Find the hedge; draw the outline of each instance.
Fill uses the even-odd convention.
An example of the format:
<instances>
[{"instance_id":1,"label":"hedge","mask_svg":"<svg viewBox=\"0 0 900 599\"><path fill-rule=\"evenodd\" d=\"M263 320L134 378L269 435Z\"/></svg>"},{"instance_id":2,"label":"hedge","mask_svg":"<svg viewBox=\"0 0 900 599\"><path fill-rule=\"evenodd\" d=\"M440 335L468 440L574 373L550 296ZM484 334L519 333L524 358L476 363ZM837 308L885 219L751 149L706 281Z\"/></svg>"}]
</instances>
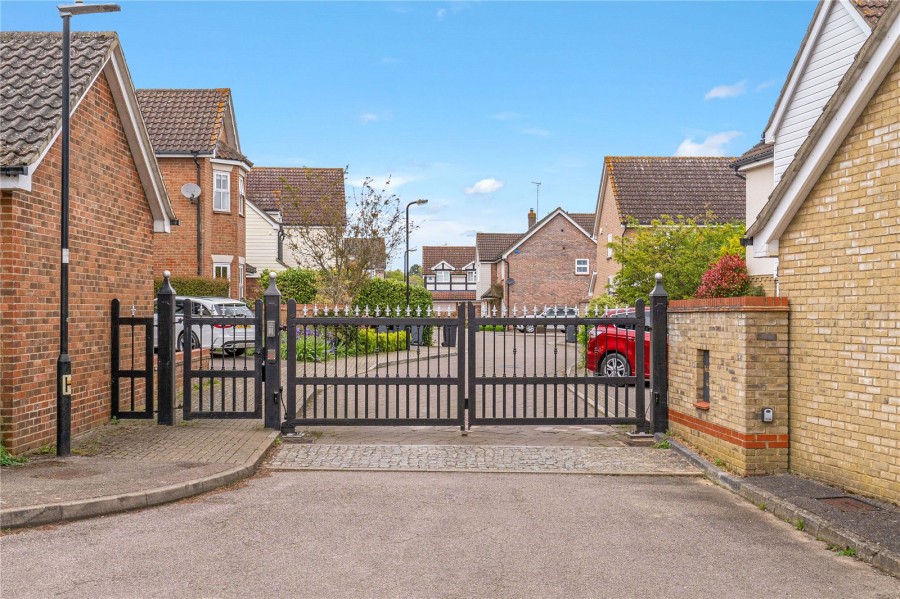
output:
<instances>
[{"instance_id":1,"label":"hedge","mask_svg":"<svg viewBox=\"0 0 900 599\"><path fill-rule=\"evenodd\" d=\"M317 293L316 280L317 276L315 271L307 269L291 268L276 273L276 284L282 296L282 302L285 303L293 298L298 304L306 304L314 302ZM269 285L270 270L264 269L260 276L260 295L264 294Z\"/></svg>"},{"instance_id":2,"label":"hedge","mask_svg":"<svg viewBox=\"0 0 900 599\"><path fill-rule=\"evenodd\" d=\"M307 327L303 336L299 337L297 341L296 356L298 361L316 362L348 356L360 356L378 352L392 352L406 349L406 331L379 333L370 328L362 328L342 327L343 331L338 334L322 327ZM282 337L281 352L282 358L287 358L287 349L286 338ZM355 334L350 335L350 328Z\"/></svg>"},{"instance_id":3,"label":"hedge","mask_svg":"<svg viewBox=\"0 0 900 599\"><path fill-rule=\"evenodd\" d=\"M402 315L405 315L406 301L406 289L403 283L384 279L374 278L363 285L357 294L355 302L362 312L368 306L370 315L374 315L379 307L382 316L389 307L391 315L395 315L396 308L400 306ZM418 307L420 317L425 317L428 313L429 308L433 310L433 300L430 292L422 287L410 287L410 316L416 317ZM424 345L430 345L433 335L433 326L424 328L422 341Z\"/></svg>"},{"instance_id":4,"label":"hedge","mask_svg":"<svg viewBox=\"0 0 900 599\"><path fill-rule=\"evenodd\" d=\"M178 277L170 277L170 283L178 296L203 297L229 297L230 285L229 280L222 278L215 279L206 277L186 276L180 276ZM163 278L156 278L154 281L154 289L158 292L163 283Z\"/></svg>"}]
</instances>

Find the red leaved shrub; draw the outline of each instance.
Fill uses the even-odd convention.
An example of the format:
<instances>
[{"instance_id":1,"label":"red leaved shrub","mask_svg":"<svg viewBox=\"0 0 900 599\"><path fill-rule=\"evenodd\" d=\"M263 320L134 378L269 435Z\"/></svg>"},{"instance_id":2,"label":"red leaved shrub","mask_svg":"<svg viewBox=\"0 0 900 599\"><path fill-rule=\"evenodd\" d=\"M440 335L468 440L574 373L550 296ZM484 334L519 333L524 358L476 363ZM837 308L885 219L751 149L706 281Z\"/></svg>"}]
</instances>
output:
<instances>
[{"instance_id":1,"label":"red leaved shrub","mask_svg":"<svg viewBox=\"0 0 900 599\"><path fill-rule=\"evenodd\" d=\"M760 288L752 285L750 281L745 260L741 257L736 255L726 255L711 265L701 278L701 283L695 294L695 298L714 298L735 297L747 295L761 295Z\"/></svg>"}]
</instances>

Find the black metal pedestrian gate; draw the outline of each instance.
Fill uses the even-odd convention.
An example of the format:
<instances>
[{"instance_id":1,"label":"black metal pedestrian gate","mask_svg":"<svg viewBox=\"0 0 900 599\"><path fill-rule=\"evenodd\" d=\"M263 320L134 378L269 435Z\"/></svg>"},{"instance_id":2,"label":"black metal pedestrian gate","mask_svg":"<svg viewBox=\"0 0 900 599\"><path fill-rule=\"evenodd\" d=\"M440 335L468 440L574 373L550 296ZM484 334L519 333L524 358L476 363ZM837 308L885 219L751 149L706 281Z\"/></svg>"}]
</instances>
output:
<instances>
[{"instance_id":1,"label":"black metal pedestrian gate","mask_svg":"<svg viewBox=\"0 0 900 599\"><path fill-rule=\"evenodd\" d=\"M477 314L474 304L460 304L451 312L380 307L299 307L289 300L283 328L281 297L272 277L263 302L229 315L202 309L206 300L180 302L166 279L158 295L157 411L160 424L173 424L179 385L184 418L263 418L266 427L289 432L299 426L330 425L437 426L603 424L633 425L638 432L658 432L667 430L666 295L659 281L651 296L650 315L640 300L633 307L592 314L567 307ZM122 417L153 417L150 334L146 336L144 367L124 367L117 349L113 356L114 412ZM122 379L130 380L130 388L147 387L147 404L133 404L126 410L118 396ZM122 327L152 329L152 319L122 318L116 301L113 305L113 337L118 340ZM175 374L180 368L182 378L178 386Z\"/></svg>"}]
</instances>

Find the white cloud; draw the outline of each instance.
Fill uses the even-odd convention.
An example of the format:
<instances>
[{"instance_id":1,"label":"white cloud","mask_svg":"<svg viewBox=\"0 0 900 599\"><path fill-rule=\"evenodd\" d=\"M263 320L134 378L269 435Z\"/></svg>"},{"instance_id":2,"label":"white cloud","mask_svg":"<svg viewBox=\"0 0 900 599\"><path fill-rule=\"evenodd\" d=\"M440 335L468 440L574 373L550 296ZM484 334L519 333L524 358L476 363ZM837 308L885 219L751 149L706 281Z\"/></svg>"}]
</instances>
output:
<instances>
[{"instance_id":1,"label":"white cloud","mask_svg":"<svg viewBox=\"0 0 900 599\"><path fill-rule=\"evenodd\" d=\"M444 19L447 14L447 9L443 8L439 9L438 9L436 13L436 17L439 19Z\"/></svg>"},{"instance_id":2,"label":"white cloud","mask_svg":"<svg viewBox=\"0 0 900 599\"><path fill-rule=\"evenodd\" d=\"M385 65L392 64L396 64L400 62L399 59L392 57L388 56L384 56L380 61L380 63Z\"/></svg>"},{"instance_id":3,"label":"white cloud","mask_svg":"<svg viewBox=\"0 0 900 599\"><path fill-rule=\"evenodd\" d=\"M742 135L742 132L736 131L726 131L708 136L701 143L694 142L692 138L688 137L679 145L674 156L723 156L727 155L725 148L733 139Z\"/></svg>"},{"instance_id":4,"label":"white cloud","mask_svg":"<svg viewBox=\"0 0 900 599\"><path fill-rule=\"evenodd\" d=\"M374 121L378 121L378 116L373 113L363 113L360 117L360 121L364 124Z\"/></svg>"},{"instance_id":5,"label":"white cloud","mask_svg":"<svg viewBox=\"0 0 900 599\"><path fill-rule=\"evenodd\" d=\"M530 126L522 129L522 133L532 136L541 137L546 137L550 135L550 133L548 130L538 127Z\"/></svg>"},{"instance_id":6,"label":"white cloud","mask_svg":"<svg viewBox=\"0 0 900 599\"><path fill-rule=\"evenodd\" d=\"M473 186L465 188L465 193L469 195L476 194L487 194L495 192L503 187L504 183L493 178L487 178L476 182Z\"/></svg>"},{"instance_id":7,"label":"white cloud","mask_svg":"<svg viewBox=\"0 0 900 599\"><path fill-rule=\"evenodd\" d=\"M721 85L713 87L704 97L705 100L716 99L721 99L735 97L742 95L746 92L746 87L747 81L744 80L732 85Z\"/></svg>"},{"instance_id":8,"label":"white cloud","mask_svg":"<svg viewBox=\"0 0 900 599\"><path fill-rule=\"evenodd\" d=\"M761 91L774 86L779 82L775 79L772 79L761 83L756 86L756 91Z\"/></svg>"},{"instance_id":9,"label":"white cloud","mask_svg":"<svg viewBox=\"0 0 900 599\"><path fill-rule=\"evenodd\" d=\"M510 121L519 119L524 116L513 111L504 111L495 115L494 118L501 121Z\"/></svg>"}]
</instances>

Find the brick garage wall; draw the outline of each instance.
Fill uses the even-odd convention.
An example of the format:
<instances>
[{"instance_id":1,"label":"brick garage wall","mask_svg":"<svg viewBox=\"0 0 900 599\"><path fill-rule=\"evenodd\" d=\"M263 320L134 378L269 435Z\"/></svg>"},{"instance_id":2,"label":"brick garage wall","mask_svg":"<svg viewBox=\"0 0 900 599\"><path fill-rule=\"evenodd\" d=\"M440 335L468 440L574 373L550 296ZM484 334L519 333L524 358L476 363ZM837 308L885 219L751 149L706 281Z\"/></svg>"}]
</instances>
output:
<instances>
[{"instance_id":1,"label":"brick garage wall","mask_svg":"<svg viewBox=\"0 0 900 599\"><path fill-rule=\"evenodd\" d=\"M722 460L739 475L752 475L782 473L788 471L788 306L785 298L729 298L717 300L687 300L671 302L669 314L669 408L670 430L715 460ZM709 350L709 405L702 404L703 361L701 351ZM763 406L775 409L775 421L770 424L761 422L760 413Z\"/></svg>"},{"instance_id":2,"label":"brick garage wall","mask_svg":"<svg viewBox=\"0 0 900 599\"><path fill-rule=\"evenodd\" d=\"M900 304L897 291L900 250L900 67L896 63L781 237L779 255L781 293L791 299L791 470L864 494L900 503Z\"/></svg>"},{"instance_id":3,"label":"brick garage wall","mask_svg":"<svg viewBox=\"0 0 900 599\"><path fill-rule=\"evenodd\" d=\"M585 297L591 274L575 275L575 259L592 260L596 254L596 244L562 215L557 215L520 246L520 254L509 253L510 274L515 281L514 285L509 287L511 306L527 305L530 311L535 305L541 310L544 306L561 305L575 306ZM589 273L593 266L592 262L589 267Z\"/></svg>"},{"instance_id":4,"label":"brick garage wall","mask_svg":"<svg viewBox=\"0 0 900 599\"><path fill-rule=\"evenodd\" d=\"M75 435L107 421L110 416L110 303L117 296L127 307L134 303L139 314L152 313L152 216L104 74L99 77L73 115L71 133L70 242L70 351L73 372L72 431ZM60 143L55 143L33 175L33 192L4 191L0 200L0 262L0 315L0 416L4 443L16 454L55 441L56 363L58 355L59 329L60 191L59 187Z\"/></svg>"}]
</instances>

